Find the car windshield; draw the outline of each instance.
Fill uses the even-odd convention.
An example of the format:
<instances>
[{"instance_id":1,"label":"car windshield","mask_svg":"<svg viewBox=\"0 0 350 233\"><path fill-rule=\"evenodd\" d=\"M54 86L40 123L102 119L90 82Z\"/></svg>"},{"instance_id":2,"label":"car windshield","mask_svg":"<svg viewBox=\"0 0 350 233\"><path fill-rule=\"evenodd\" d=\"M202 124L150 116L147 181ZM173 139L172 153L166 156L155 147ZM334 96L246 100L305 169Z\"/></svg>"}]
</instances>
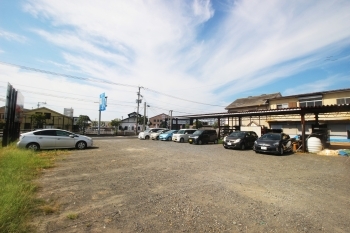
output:
<instances>
[{"instance_id":1,"label":"car windshield","mask_svg":"<svg viewBox=\"0 0 350 233\"><path fill-rule=\"evenodd\" d=\"M244 133L242 132L234 132L232 133L228 136L233 137L239 137L239 138L244 136Z\"/></svg>"},{"instance_id":2,"label":"car windshield","mask_svg":"<svg viewBox=\"0 0 350 233\"><path fill-rule=\"evenodd\" d=\"M262 136L261 139L268 140L279 140L281 139L281 135L279 134L266 134Z\"/></svg>"},{"instance_id":3,"label":"car windshield","mask_svg":"<svg viewBox=\"0 0 350 233\"><path fill-rule=\"evenodd\" d=\"M194 135L198 135L202 134L203 130L197 130L192 134Z\"/></svg>"},{"instance_id":4,"label":"car windshield","mask_svg":"<svg viewBox=\"0 0 350 233\"><path fill-rule=\"evenodd\" d=\"M175 133L178 131L176 130L171 130L167 132L168 134Z\"/></svg>"}]
</instances>

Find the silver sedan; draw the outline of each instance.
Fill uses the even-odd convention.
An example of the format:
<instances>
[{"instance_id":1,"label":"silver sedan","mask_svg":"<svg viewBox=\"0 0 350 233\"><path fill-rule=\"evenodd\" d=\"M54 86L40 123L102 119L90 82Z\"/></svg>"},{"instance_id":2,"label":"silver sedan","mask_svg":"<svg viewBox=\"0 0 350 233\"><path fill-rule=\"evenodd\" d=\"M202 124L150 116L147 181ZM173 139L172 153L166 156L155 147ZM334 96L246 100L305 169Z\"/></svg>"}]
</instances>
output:
<instances>
[{"instance_id":1,"label":"silver sedan","mask_svg":"<svg viewBox=\"0 0 350 233\"><path fill-rule=\"evenodd\" d=\"M38 130L29 132L21 134L17 146L19 148L25 148L33 150L48 149L71 148L84 149L88 147L93 147L93 142L92 138L85 136L73 133L69 131L58 129L42 129Z\"/></svg>"}]
</instances>

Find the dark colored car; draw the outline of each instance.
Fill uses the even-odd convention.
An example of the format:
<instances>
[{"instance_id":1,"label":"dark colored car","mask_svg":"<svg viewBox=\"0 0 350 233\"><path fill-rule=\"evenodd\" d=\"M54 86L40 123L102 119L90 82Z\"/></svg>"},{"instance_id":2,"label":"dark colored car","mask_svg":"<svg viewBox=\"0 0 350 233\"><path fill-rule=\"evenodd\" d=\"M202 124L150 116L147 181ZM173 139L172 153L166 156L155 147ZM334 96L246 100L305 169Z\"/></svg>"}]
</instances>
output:
<instances>
[{"instance_id":1,"label":"dark colored car","mask_svg":"<svg viewBox=\"0 0 350 233\"><path fill-rule=\"evenodd\" d=\"M266 134L265 134L255 141L253 149L256 153L274 153L282 155L286 152L291 152L292 150L292 142L290 136L284 133L268 133Z\"/></svg>"},{"instance_id":2,"label":"dark colored car","mask_svg":"<svg viewBox=\"0 0 350 233\"><path fill-rule=\"evenodd\" d=\"M258 135L253 131L236 131L234 132L233 132L229 135L225 137L224 138L223 142L223 146L225 149L232 148L232 149L237 148L243 150L247 148L251 148L254 146L254 142L258 139Z\"/></svg>"},{"instance_id":3,"label":"dark colored car","mask_svg":"<svg viewBox=\"0 0 350 233\"><path fill-rule=\"evenodd\" d=\"M216 130L196 130L193 134L189 136L188 141L191 144L197 144L201 145L202 144L206 144L210 142L212 142L215 144L219 143L218 142L218 138Z\"/></svg>"}]
</instances>

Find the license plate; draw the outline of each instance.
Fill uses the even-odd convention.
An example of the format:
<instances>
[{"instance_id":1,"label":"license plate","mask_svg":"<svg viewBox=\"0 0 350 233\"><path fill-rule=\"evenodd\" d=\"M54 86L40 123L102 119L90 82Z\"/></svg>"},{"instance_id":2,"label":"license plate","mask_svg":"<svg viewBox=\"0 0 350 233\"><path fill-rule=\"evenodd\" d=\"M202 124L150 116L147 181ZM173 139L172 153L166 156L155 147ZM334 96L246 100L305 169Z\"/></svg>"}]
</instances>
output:
<instances>
[{"instance_id":1,"label":"license plate","mask_svg":"<svg viewBox=\"0 0 350 233\"><path fill-rule=\"evenodd\" d=\"M267 150L267 147L263 146L262 145L261 150Z\"/></svg>"},{"instance_id":2,"label":"license plate","mask_svg":"<svg viewBox=\"0 0 350 233\"><path fill-rule=\"evenodd\" d=\"M231 142L228 142L227 145L231 145Z\"/></svg>"}]
</instances>

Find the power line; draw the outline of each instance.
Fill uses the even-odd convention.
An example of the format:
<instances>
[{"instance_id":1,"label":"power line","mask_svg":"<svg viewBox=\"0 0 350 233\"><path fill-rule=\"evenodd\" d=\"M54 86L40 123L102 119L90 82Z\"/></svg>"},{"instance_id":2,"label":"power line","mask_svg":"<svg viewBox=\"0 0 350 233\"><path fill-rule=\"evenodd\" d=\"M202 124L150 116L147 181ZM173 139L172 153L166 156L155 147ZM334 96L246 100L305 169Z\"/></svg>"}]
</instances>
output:
<instances>
[{"instance_id":1,"label":"power line","mask_svg":"<svg viewBox=\"0 0 350 233\"><path fill-rule=\"evenodd\" d=\"M110 84L123 86L132 87L138 87L138 86L126 84L117 83L105 80L94 78L85 78L77 76L70 75L59 73L48 71L30 67L14 64L1 61L0 62L1 64L9 66L17 67L23 69L32 71L37 72L53 75L57 76L61 76L73 79L88 81L93 82L105 83Z\"/></svg>"},{"instance_id":2,"label":"power line","mask_svg":"<svg viewBox=\"0 0 350 233\"><path fill-rule=\"evenodd\" d=\"M127 84L117 83L105 80L93 78L85 78L77 76L70 75L59 73L44 70L15 64L6 62L0 61L0 65L1 64L14 67L18 67L18 68L32 71L37 72L53 75L57 76L61 76L74 79L87 81L94 82L104 83L114 85L115 85L138 88L142 88L151 92L170 97L176 99L188 102L204 105L217 107L221 107L225 108L226 106L217 105L213 104L209 104L196 101L192 101L187 99L181 98L167 94L148 88Z\"/></svg>"}]
</instances>

